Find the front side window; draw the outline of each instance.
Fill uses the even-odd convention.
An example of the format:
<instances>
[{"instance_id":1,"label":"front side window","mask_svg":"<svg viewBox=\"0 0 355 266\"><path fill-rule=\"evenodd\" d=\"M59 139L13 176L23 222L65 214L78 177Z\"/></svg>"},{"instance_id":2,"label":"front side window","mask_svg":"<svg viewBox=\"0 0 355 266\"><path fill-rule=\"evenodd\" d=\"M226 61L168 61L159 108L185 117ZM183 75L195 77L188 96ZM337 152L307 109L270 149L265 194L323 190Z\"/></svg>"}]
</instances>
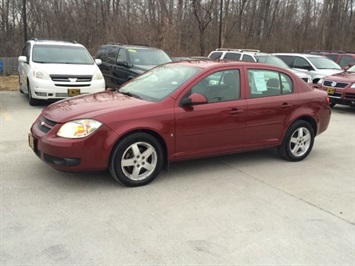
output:
<instances>
[{"instance_id":1,"label":"front side window","mask_svg":"<svg viewBox=\"0 0 355 266\"><path fill-rule=\"evenodd\" d=\"M77 46L57 45L34 45L32 55L32 61L38 63L61 64L94 64L93 59L89 53L85 48Z\"/></svg>"},{"instance_id":2,"label":"front side window","mask_svg":"<svg viewBox=\"0 0 355 266\"><path fill-rule=\"evenodd\" d=\"M264 97L266 96L287 94L292 93L293 89L293 84L291 78L287 75L276 71L262 70L248 69L248 77L250 96L252 98Z\"/></svg>"},{"instance_id":3,"label":"front side window","mask_svg":"<svg viewBox=\"0 0 355 266\"><path fill-rule=\"evenodd\" d=\"M301 57L296 57L294 63L293 67L296 68L305 69L309 69L313 68L307 60Z\"/></svg>"},{"instance_id":4,"label":"front side window","mask_svg":"<svg viewBox=\"0 0 355 266\"><path fill-rule=\"evenodd\" d=\"M154 49L128 49L128 55L132 64L137 65L158 65L166 63L172 61L170 57L164 52L162 50Z\"/></svg>"},{"instance_id":5,"label":"front side window","mask_svg":"<svg viewBox=\"0 0 355 266\"><path fill-rule=\"evenodd\" d=\"M249 62L255 62L254 58L252 56L245 54L244 53L242 60L242 61Z\"/></svg>"},{"instance_id":6,"label":"front side window","mask_svg":"<svg viewBox=\"0 0 355 266\"><path fill-rule=\"evenodd\" d=\"M236 100L240 98L240 74L239 70L228 70L216 72L208 76L199 82L191 89L191 93L199 93L206 97L209 103Z\"/></svg>"}]
</instances>

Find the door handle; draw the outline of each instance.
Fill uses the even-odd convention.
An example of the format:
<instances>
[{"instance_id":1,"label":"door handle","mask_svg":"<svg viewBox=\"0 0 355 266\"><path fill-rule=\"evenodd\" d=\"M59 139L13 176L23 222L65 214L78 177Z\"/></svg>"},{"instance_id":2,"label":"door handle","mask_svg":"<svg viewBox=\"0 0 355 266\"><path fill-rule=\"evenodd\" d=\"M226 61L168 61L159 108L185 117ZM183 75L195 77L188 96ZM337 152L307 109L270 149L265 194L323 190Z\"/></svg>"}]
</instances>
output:
<instances>
[{"instance_id":1,"label":"door handle","mask_svg":"<svg viewBox=\"0 0 355 266\"><path fill-rule=\"evenodd\" d=\"M235 108L234 108L228 113L231 115L239 115L237 114L243 113L243 110Z\"/></svg>"},{"instance_id":2,"label":"door handle","mask_svg":"<svg viewBox=\"0 0 355 266\"><path fill-rule=\"evenodd\" d=\"M284 102L283 104L282 102L281 108L285 108L292 107L292 104L290 104L286 102Z\"/></svg>"}]
</instances>

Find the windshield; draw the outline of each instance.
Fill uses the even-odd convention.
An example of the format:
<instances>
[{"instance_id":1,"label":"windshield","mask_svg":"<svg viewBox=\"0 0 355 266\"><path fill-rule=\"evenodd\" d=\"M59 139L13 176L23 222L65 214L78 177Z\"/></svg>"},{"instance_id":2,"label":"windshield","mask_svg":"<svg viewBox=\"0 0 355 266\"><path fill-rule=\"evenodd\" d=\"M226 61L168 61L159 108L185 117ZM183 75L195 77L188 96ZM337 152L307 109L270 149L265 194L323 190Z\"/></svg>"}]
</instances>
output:
<instances>
[{"instance_id":1,"label":"windshield","mask_svg":"<svg viewBox=\"0 0 355 266\"><path fill-rule=\"evenodd\" d=\"M82 47L61 45L34 45L32 57L32 61L38 63L43 63L66 64L95 64L91 56L86 49Z\"/></svg>"},{"instance_id":2,"label":"windshield","mask_svg":"<svg viewBox=\"0 0 355 266\"><path fill-rule=\"evenodd\" d=\"M319 69L337 69L342 70L340 66L330 59L329 59L325 57L308 57L308 58L315 67Z\"/></svg>"},{"instance_id":3,"label":"windshield","mask_svg":"<svg viewBox=\"0 0 355 266\"><path fill-rule=\"evenodd\" d=\"M265 63L278 66L286 69L290 69L290 68L284 61L279 58L275 56L271 56L269 55L267 56L254 56L257 58L258 62Z\"/></svg>"},{"instance_id":4,"label":"windshield","mask_svg":"<svg viewBox=\"0 0 355 266\"><path fill-rule=\"evenodd\" d=\"M130 59L130 60L133 64L140 65L158 65L173 61L170 58L164 51L160 50L142 49L129 49L128 52Z\"/></svg>"},{"instance_id":5,"label":"windshield","mask_svg":"<svg viewBox=\"0 0 355 266\"><path fill-rule=\"evenodd\" d=\"M195 75L202 70L202 68L191 66L182 65L176 64L168 64L159 66L139 76L119 89L119 92L125 94L137 97L146 100L158 102L165 98L177 89L183 84Z\"/></svg>"}]
</instances>

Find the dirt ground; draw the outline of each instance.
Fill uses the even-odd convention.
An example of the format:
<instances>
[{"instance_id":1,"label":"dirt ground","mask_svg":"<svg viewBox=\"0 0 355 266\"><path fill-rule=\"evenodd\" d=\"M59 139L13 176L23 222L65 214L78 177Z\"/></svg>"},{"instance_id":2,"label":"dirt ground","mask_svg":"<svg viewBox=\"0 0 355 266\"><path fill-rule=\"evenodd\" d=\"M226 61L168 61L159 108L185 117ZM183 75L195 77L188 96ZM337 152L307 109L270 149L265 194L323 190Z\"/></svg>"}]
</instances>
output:
<instances>
[{"instance_id":1,"label":"dirt ground","mask_svg":"<svg viewBox=\"0 0 355 266\"><path fill-rule=\"evenodd\" d=\"M0 91L17 91L19 87L18 79L18 75L11 75L9 76L0 76Z\"/></svg>"}]
</instances>

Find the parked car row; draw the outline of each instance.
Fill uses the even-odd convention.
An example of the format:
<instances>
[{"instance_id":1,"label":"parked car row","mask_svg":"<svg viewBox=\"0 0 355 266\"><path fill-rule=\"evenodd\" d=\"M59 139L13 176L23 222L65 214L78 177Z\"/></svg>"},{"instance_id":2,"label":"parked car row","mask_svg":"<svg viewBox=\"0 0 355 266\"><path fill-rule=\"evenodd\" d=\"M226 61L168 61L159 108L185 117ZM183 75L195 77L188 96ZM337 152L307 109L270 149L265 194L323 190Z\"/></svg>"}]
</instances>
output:
<instances>
[{"instance_id":1,"label":"parked car row","mask_svg":"<svg viewBox=\"0 0 355 266\"><path fill-rule=\"evenodd\" d=\"M19 86L20 92L28 94L29 105L36 105L42 100L56 100L73 96L97 92L110 88L116 89L126 82L156 66L174 61L189 60L221 59L226 60L267 63L290 70L306 82L317 88L326 89L332 101L332 106L337 103L354 106L354 94L353 67L348 70L346 74L338 75L334 79L333 75L345 72L335 61L344 64L352 65L355 54L338 52L312 51L308 53L279 53L267 54L255 49L218 48L206 57L181 57L171 58L163 50L148 46L113 43L100 46L94 60L85 47L75 42L69 42L33 39L26 42L19 60Z\"/></svg>"}]
</instances>

